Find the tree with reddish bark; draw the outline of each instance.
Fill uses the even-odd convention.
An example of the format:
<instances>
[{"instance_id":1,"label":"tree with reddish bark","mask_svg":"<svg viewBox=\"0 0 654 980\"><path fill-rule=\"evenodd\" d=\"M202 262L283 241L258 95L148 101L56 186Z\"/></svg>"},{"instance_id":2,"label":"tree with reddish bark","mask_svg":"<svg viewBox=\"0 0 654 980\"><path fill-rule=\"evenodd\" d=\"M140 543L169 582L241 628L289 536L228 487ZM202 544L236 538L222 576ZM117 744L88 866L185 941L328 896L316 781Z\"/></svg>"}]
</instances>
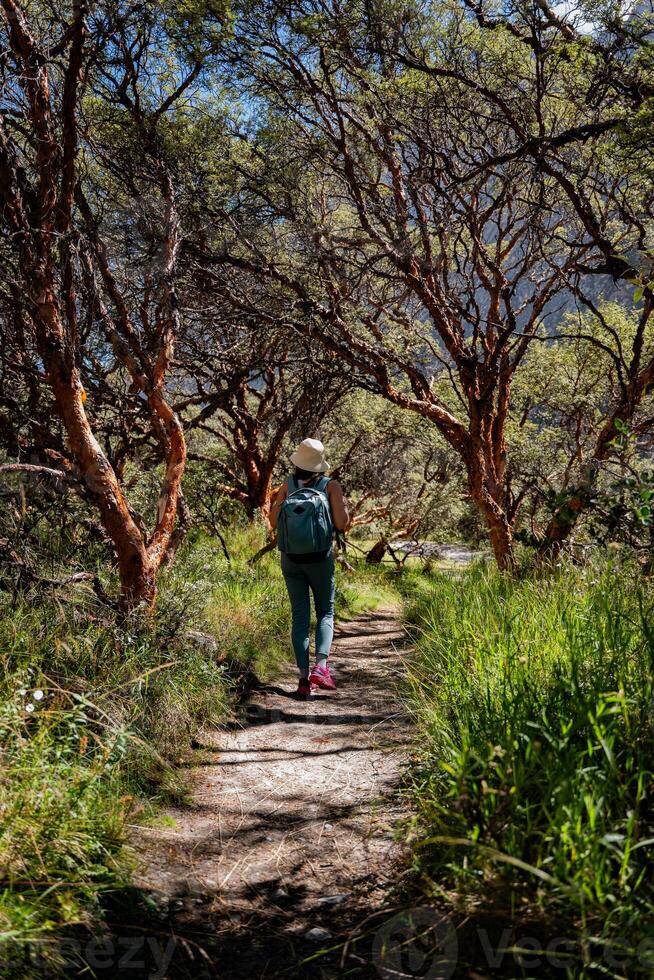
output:
<instances>
[{"instance_id":1,"label":"tree with reddish bark","mask_svg":"<svg viewBox=\"0 0 654 980\"><path fill-rule=\"evenodd\" d=\"M57 453L57 464L83 484L85 496L94 503L117 558L123 605L154 604L157 574L173 532L186 453L183 429L166 389L180 317L174 280L182 237L173 169L162 132L177 103L191 91L216 43L216 31L188 32L173 16L139 5L89 7L80 0L58 13L38 15L16 0L2 0L0 26L2 37L0 120L0 209L7 263L2 273L3 300L24 343L21 355L31 361L31 383L50 391L60 421L64 445L40 447ZM164 468L154 526L149 532L132 512L118 473L95 431L92 402L82 384L80 367L87 353L81 346L80 321L89 316L106 348L89 356L114 359L114 372L126 377L161 448ZM132 146L132 159L139 162L138 172L115 174L125 198L134 204L134 223L145 200L151 209L148 232L157 244L147 275L139 278L103 225L111 150L105 143L108 116L120 118ZM137 300L129 275L133 273L144 285Z\"/></svg>"},{"instance_id":2,"label":"tree with reddish bark","mask_svg":"<svg viewBox=\"0 0 654 980\"><path fill-rule=\"evenodd\" d=\"M547 182L540 197L531 195L532 167L510 158L493 168L477 167L481 145L504 147L506 129L488 117L480 135L478 98L459 84L447 87L403 69L397 59L380 59L375 34L359 11L321 5L320 11L310 2L295 4L289 15L274 3L266 8L269 16L244 21L237 29L239 64L267 99L266 125L253 136L251 161L239 159L243 206L234 242L222 242L218 255L205 253L205 262L228 260L286 290L295 329L309 333L320 323L320 339L332 356L344 360L391 402L430 419L465 464L470 495L483 515L498 564L510 568L517 503L513 494L505 433L512 381L533 337L542 327L574 264L587 257L587 247L560 249L566 223ZM248 207L262 200L260 159L272 159L265 184L266 209L275 216L263 233L248 221Z\"/></svg>"},{"instance_id":3,"label":"tree with reddish bark","mask_svg":"<svg viewBox=\"0 0 654 980\"><path fill-rule=\"evenodd\" d=\"M521 541L542 550L547 528L555 511L561 512L566 503L592 480L592 498L605 482L605 470L614 468L607 456L601 462L597 457L597 444L622 397L620 361L606 341L611 332L615 339L613 346L628 351L638 330L641 317L639 311L614 301L599 304L595 311L570 311L561 318L554 333L533 344L514 383L507 429L507 440L511 447L514 489L523 499L519 529ZM653 394L650 389L640 400L629 425L635 436L631 462L637 466L639 454L648 452L652 430ZM604 448L612 458L615 450L613 441ZM654 337L651 331L647 343L651 348Z\"/></svg>"},{"instance_id":4,"label":"tree with reddish bark","mask_svg":"<svg viewBox=\"0 0 654 980\"><path fill-rule=\"evenodd\" d=\"M290 465L284 453L290 453L290 444L315 433L352 385L352 371L327 356L323 346L285 328L283 306L278 296L266 295L249 275L225 268L207 277L200 290L196 279L191 292L185 298L186 324L180 338L178 360L185 380L184 394L178 406L189 437L189 460L202 463L204 483L218 484L224 496L241 503L250 521L259 513L268 527L275 479L283 479Z\"/></svg>"},{"instance_id":5,"label":"tree with reddish bark","mask_svg":"<svg viewBox=\"0 0 654 980\"><path fill-rule=\"evenodd\" d=\"M627 13L611 5L589 11L583 4L568 4L564 10L543 0L534 5L517 0L500 11L485 0L467 0L453 6L453 36L461 38L471 15L481 31L481 48L493 52L496 41L518 70L519 89L505 64L487 62L481 75L477 64L453 53L447 64L434 62L414 31L416 8L411 8L389 43L403 67L444 85L449 78L476 95L505 134L505 146L499 149L493 141L480 146L476 167L491 172L510 158L532 167L532 194L544 201L545 187L551 186L568 230L561 243L562 253L568 253L572 242L579 252L566 285L579 308L591 312L600 330L574 332L567 323L567 340L576 338L607 354L617 383L579 479L570 484L568 467L556 497L560 499L541 537L540 551L554 556L572 534L581 515L591 506L598 477L624 424L631 427L654 380L654 349L651 333L654 304L653 228L654 204L654 171L651 165L651 107L654 85L651 56L652 16L637 6ZM602 314L597 298L607 281L634 284L638 309L636 326L627 338L621 336ZM380 37L378 47L390 53L388 36Z\"/></svg>"},{"instance_id":6,"label":"tree with reddish bark","mask_svg":"<svg viewBox=\"0 0 654 980\"><path fill-rule=\"evenodd\" d=\"M513 381L532 342L556 322L557 306L593 302L593 282L600 276L624 279L639 274L638 264L623 256L633 246L644 252L650 227L637 216L650 213L651 184L639 180L634 161L626 169L613 135L631 109L632 76L624 91L602 78L600 54L584 58L581 48L562 53L549 7L536 5L523 31L480 24L465 3L438 4L436 32L421 6L409 3L361 8L299 0L289 6L270 2L237 20L229 70L237 79L234 88L265 105L261 127L249 136L250 158L240 149L235 168L242 183L238 203L228 216L235 237L218 239L204 254L204 263L228 261L286 290L297 331L320 322L320 339L333 356L345 359L390 401L430 419L465 464L470 495L483 516L498 565L511 568L513 531L522 501L514 486L506 429ZM641 328L636 335L617 418L642 395L651 371L641 343L650 318L651 299L645 284Z\"/></svg>"}]
</instances>

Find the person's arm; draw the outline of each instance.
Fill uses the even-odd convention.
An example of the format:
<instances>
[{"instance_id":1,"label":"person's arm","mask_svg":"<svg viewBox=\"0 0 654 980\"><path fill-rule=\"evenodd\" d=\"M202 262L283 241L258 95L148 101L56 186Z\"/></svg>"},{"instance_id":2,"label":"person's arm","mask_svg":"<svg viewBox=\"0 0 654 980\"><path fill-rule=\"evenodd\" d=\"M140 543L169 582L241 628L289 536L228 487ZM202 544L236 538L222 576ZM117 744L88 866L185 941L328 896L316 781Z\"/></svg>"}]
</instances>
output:
<instances>
[{"instance_id":1,"label":"person's arm","mask_svg":"<svg viewBox=\"0 0 654 980\"><path fill-rule=\"evenodd\" d=\"M278 490L270 512L270 522L273 530L276 530L279 513L282 505L287 495L288 491L287 481Z\"/></svg>"},{"instance_id":2,"label":"person's arm","mask_svg":"<svg viewBox=\"0 0 654 980\"><path fill-rule=\"evenodd\" d=\"M327 486L327 491L330 503L334 524L337 530L346 532L350 524L350 517L347 503L344 497L341 485L337 480L332 479Z\"/></svg>"}]
</instances>

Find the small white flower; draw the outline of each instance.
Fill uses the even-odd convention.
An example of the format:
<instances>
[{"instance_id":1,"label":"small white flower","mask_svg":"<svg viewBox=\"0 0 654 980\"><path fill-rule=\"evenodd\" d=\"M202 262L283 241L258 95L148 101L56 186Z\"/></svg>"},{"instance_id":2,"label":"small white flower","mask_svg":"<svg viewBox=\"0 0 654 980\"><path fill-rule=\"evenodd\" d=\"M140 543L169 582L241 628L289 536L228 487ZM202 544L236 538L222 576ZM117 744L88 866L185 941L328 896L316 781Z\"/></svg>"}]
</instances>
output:
<instances>
[{"instance_id":1,"label":"small white flower","mask_svg":"<svg viewBox=\"0 0 654 980\"><path fill-rule=\"evenodd\" d=\"M33 712L35 708L34 704L33 703L29 703L25 706L25 710L29 713Z\"/></svg>"},{"instance_id":2,"label":"small white flower","mask_svg":"<svg viewBox=\"0 0 654 980\"><path fill-rule=\"evenodd\" d=\"M28 691L24 688L20 688L18 692L20 696L26 696L27 692Z\"/></svg>"},{"instance_id":3,"label":"small white flower","mask_svg":"<svg viewBox=\"0 0 654 980\"><path fill-rule=\"evenodd\" d=\"M39 701L43 699L44 695L44 692L40 689L36 689L33 693L33 698L35 701Z\"/></svg>"}]
</instances>

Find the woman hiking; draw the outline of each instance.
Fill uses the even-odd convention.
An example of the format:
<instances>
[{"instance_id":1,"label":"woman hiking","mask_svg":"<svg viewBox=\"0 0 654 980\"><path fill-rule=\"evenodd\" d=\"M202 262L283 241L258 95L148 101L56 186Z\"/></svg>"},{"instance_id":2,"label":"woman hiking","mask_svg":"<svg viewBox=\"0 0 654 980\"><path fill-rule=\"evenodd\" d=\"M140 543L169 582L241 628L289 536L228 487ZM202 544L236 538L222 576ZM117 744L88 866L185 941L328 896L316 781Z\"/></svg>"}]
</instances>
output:
<instances>
[{"instance_id":1,"label":"woman hiking","mask_svg":"<svg viewBox=\"0 0 654 980\"><path fill-rule=\"evenodd\" d=\"M302 441L290 458L295 467L294 472L279 489L272 507L270 517L273 529L277 529L282 571L290 599L292 614L292 644L300 676L296 696L306 701L316 687L335 691L336 685L330 673L328 659L334 632L334 608L335 586L333 544L334 528L345 532L349 525L349 514L340 483L324 475L328 469L323 444L317 440L308 438ZM310 597L312 593L316 612L315 665L310 671L309 662Z\"/></svg>"}]
</instances>

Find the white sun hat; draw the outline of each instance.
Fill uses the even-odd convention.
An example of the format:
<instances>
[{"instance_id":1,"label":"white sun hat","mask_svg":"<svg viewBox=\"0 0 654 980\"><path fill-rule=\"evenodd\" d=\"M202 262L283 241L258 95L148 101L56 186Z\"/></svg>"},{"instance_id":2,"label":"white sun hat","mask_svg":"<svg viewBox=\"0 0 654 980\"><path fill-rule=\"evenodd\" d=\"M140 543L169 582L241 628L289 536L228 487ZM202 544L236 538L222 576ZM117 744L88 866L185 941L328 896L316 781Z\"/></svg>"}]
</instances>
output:
<instances>
[{"instance_id":1,"label":"white sun hat","mask_svg":"<svg viewBox=\"0 0 654 980\"><path fill-rule=\"evenodd\" d=\"M300 469L317 473L321 473L328 470L329 466L324 457L324 445L319 440L308 438L301 442L296 450L290 457L291 462Z\"/></svg>"}]
</instances>

